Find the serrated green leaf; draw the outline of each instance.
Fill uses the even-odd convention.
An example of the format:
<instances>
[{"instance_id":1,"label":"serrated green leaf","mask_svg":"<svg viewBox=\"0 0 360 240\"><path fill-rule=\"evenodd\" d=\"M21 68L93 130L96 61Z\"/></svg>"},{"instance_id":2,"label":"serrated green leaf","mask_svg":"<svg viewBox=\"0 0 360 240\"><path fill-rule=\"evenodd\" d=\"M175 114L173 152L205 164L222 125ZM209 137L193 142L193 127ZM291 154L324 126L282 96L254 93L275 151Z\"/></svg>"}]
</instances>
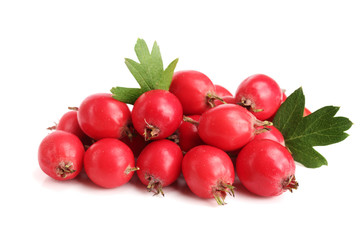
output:
<instances>
[{"instance_id":1,"label":"serrated green leaf","mask_svg":"<svg viewBox=\"0 0 360 240\"><path fill-rule=\"evenodd\" d=\"M299 141L289 141L285 143L287 144L286 145L290 150L295 161L299 162L300 163L304 166L310 168L317 168L328 164L327 160L309 144L305 142Z\"/></svg>"},{"instance_id":2,"label":"serrated green leaf","mask_svg":"<svg viewBox=\"0 0 360 240\"><path fill-rule=\"evenodd\" d=\"M340 108L332 106L327 106L320 109L305 117L303 117L305 102L305 97L302 91L302 88L299 88L290 95L280 107L273 121L274 126L280 130L284 137L286 145L292 153L295 161L302 163L304 166L313 168L328 164L323 156L313 149L313 146L322 146L337 143L346 139L348 135L345 131L349 129L352 125L351 121L344 117L334 117Z\"/></svg>"},{"instance_id":3,"label":"serrated green leaf","mask_svg":"<svg viewBox=\"0 0 360 240\"><path fill-rule=\"evenodd\" d=\"M148 46L144 40L139 38L136 43L134 49L138 58L139 62L133 60L125 57L125 63L131 73L139 84L140 88L130 88L116 87L111 90L114 98L127 103L132 103L143 93L151 90L160 89L168 90L171 83L172 78L178 59L176 59L170 63L168 67L164 71L163 67L163 63L159 47L156 41L154 43L150 53Z\"/></svg>"},{"instance_id":4,"label":"serrated green leaf","mask_svg":"<svg viewBox=\"0 0 360 240\"><path fill-rule=\"evenodd\" d=\"M143 93L143 89L137 88L132 88L118 87L114 87L110 90L113 95L112 96L113 98L125 103L130 104L134 104L134 103L139 96Z\"/></svg>"},{"instance_id":5,"label":"serrated green leaf","mask_svg":"<svg viewBox=\"0 0 360 240\"><path fill-rule=\"evenodd\" d=\"M156 42L154 42L153 47L151 53L149 51L148 47L146 43L143 39L138 39L138 40L135 46L135 51L140 63L139 66L141 66L144 73L143 75L143 79L150 88L151 90L156 89L156 84L162 79L163 71L163 64L160 52L160 50Z\"/></svg>"},{"instance_id":6,"label":"serrated green leaf","mask_svg":"<svg viewBox=\"0 0 360 240\"><path fill-rule=\"evenodd\" d=\"M171 82L173 73L175 69L178 59L174 60L164 71L163 67L163 63L159 47L156 41L154 43L150 54L149 48L146 43L143 39L138 39L135 46L135 50L139 63L136 62L130 59L126 59L125 63L138 82L141 87L146 91L157 89L161 89L168 90Z\"/></svg>"},{"instance_id":7,"label":"serrated green leaf","mask_svg":"<svg viewBox=\"0 0 360 240\"><path fill-rule=\"evenodd\" d=\"M300 122L301 122L305 105L305 98L301 87L293 92L280 107L276 115L273 120L273 124L282 132L282 134L288 137L292 136Z\"/></svg>"},{"instance_id":8,"label":"serrated green leaf","mask_svg":"<svg viewBox=\"0 0 360 240\"><path fill-rule=\"evenodd\" d=\"M148 91L152 90L152 87L149 83L147 79L147 74L145 70L140 64L130 59L126 58L125 59L125 63L129 70L137 81L142 89L145 91Z\"/></svg>"},{"instance_id":9,"label":"serrated green leaf","mask_svg":"<svg viewBox=\"0 0 360 240\"><path fill-rule=\"evenodd\" d=\"M178 61L178 59L174 59L165 70L163 73L162 80L162 81L157 82L156 87L156 88L161 89L168 90L170 86L174 72L175 69Z\"/></svg>"},{"instance_id":10,"label":"serrated green leaf","mask_svg":"<svg viewBox=\"0 0 360 240\"><path fill-rule=\"evenodd\" d=\"M150 53L147 45L145 41L144 40L139 38L137 41L137 42L134 49L138 59L139 59L140 63L146 63L148 60L150 56Z\"/></svg>"},{"instance_id":11,"label":"serrated green leaf","mask_svg":"<svg viewBox=\"0 0 360 240\"><path fill-rule=\"evenodd\" d=\"M300 139L308 143L313 146L323 146L333 144L344 140L348 135L345 131L349 129L352 125L351 121L349 119L342 117L334 117L338 111L339 107L330 106L326 106L316 111L304 118L303 118L301 123L298 127L294 135L294 136L288 138L288 140L293 140Z\"/></svg>"}]
</instances>

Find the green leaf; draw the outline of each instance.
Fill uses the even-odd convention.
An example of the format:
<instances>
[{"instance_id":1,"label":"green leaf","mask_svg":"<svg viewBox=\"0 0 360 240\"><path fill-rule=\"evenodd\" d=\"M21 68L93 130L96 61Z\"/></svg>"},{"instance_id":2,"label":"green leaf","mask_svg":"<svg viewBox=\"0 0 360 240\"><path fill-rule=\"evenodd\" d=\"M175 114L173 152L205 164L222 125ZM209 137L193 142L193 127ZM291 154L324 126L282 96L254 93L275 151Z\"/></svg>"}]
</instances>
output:
<instances>
[{"instance_id":1,"label":"green leaf","mask_svg":"<svg viewBox=\"0 0 360 240\"><path fill-rule=\"evenodd\" d=\"M327 165L326 159L319 153L313 149L313 146L323 146L337 143L346 139L348 134L344 132L352 126L352 122L348 118L342 117L335 117L335 115L338 111L340 107L327 106L320 109L305 117L303 117L305 102L305 97L301 88L299 88L290 95L280 107L273 121L274 126L280 130L284 137L286 145L293 154L294 160L310 168L315 168L323 165Z\"/></svg>"},{"instance_id":2,"label":"green leaf","mask_svg":"<svg viewBox=\"0 0 360 240\"><path fill-rule=\"evenodd\" d=\"M134 48L136 54L139 62L137 62L128 58L125 58L125 63L131 73L141 88L136 90L129 88L116 87L111 90L111 92L115 91L115 95L113 92L113 97L119 100L122 99L127 101L127 103L134 102L134 98L138 95L139 92L143 93L151 90L158 89L168 90L170 86L175 68L179 59L176 59L170 63L168 67L164 71L163 67L163 63L159 47L155 41L151 51L151 53L146 43L143 39L138 39L136 44Z\"/></svg>"},{"instance_id":3,"label":"green leaf","mask_svg":"<svg viewBox=\"0 0 360 240\"><path fill-rule=\"evenodd\" d=\"M134 103L139 96L143 93L143 89L135 88L116 87L114 87L110 90L113 95L112 96L112 97L122 102L130 104L134 104Z\"/></svg>"},{"instance_id":4,"label":"green leaf","mask_svg":"<svg viewBox=\"0 0 360 240\"><path fill-rule=\"evenodd\" d=\"M299 162L300 163L304 166L310 168L317 168L328 164L327 160L319 153L309 144L305 142L301 141L291 141L291 140L286 142L286 145L290 150L295 161Z\"/></svg>"},{"instance_id":5,"label":"green leaf","mask_svg":"<svg viewBox=\"0 0 360 240\"><path fill-rule=\"evenodd\" d=\"M173 60L165 70L162 77L162 80L158 82L157 83L155 87L158 89L161 89L168 90L170 86L174 72L175 69L178 61L178 57L177 59Z\"/></svg>"},{"instance_id":6,"label":"green leaf","mask_svg":"<svg viewBox=\"0 0 360 240\"><path fill-rule=\"evenodd\" d=\"M126 58L125 59L125 63L129 70L132 74L136 80L139 84L142 90L143 89L145 93L145 91L149 91L152 90L152 87L147 79L147 74L143 66L136 62L130 59Z\"/></svg>"}]
</instances>

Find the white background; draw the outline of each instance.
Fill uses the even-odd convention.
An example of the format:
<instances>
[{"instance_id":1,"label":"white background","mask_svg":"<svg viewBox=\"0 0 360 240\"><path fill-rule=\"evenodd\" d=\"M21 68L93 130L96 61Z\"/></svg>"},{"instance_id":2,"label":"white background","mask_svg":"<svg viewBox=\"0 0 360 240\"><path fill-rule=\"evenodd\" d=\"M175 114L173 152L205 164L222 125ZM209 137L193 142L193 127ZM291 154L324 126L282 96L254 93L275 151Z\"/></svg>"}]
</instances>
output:
<instances>
[{"instance_id":1,"label":"white background","mask_svg":"<svg viewBox=\"0 0 360 240\"><path fill-rule=\"evenodd\" d=\"M307 239L326 238L359 239L359 152L359 92L357 84L360 78L360 37L359 33L360 13L355 1L127 1L13 1L0 1L0 101L1 107L0 128L1 154L0 193L0 230L2 239L183 239L187 237L194 239ZM165 65L179 56L178 70L191 69L202 71L216 83L221 84L233 92L242 80L253 73L263 73L273 77L289 94L302 85L306 98L306 105L311 111L327 105L342 106L338 115L348 117L355 123L348 133L350 137L343 142L332 146L317 148L328 160L329 165L316 169L307 169L298 165L296 175L300 185L297 191L272 198L260 198L248 193L237 183L236 198L228 197L226 206L217 206L215 200L204 200L193 195L181 180L165 190L166 197L153 197L136 178L124 186L109 190L98 188L83 175L74 181L60 182L51 179L41 172L37 160L37 149L40 142L48 133L45 129L59 119L69 106L78 106L86 96L99 92L108 92L112 86L138 86L124 64L124 57L137 59L133 49L138 37L144 38L150 46L155 39L160 46Z\"/></svg>"}]
</instances>

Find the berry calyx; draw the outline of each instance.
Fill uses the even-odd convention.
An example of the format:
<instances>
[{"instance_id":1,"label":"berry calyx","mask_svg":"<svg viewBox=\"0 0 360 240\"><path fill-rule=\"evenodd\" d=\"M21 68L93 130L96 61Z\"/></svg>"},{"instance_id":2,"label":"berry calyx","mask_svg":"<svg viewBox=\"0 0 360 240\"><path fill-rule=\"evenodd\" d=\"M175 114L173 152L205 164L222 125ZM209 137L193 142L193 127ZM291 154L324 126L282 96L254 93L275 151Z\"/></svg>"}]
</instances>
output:
<instances>
[{"instance_id":1,"label":"berry calyx","mask_svg":"<svg viewBox=\"0 0 360 240\"><path fill-rule=\"evenodd\" d=\"M295 190L297 189L299 185L297 181L296 180L294 175L289 176L287 179L284 180L282 184L283 188L284 191L289 190L291 192L293 192L294 188Z\"/></svg>"},{"instance_id":2,"label":"berry calyx","mask_svg":"<svg viewBox=\"0 0 360 240\"><path fill-rule=\"evenodd\" d=\"M73 173L77 170L73 169L73 163L70 161L65 163L64 161L61 161L56 168L56 174L61 177L64 178L66 178L68 175L69 174Z\"/></svg>"},{"instance_id":3,"label":"berry calyx","mask_svg":"<svg viewBox=\"0 0 360 240\"><path fill-rule=\"evenodd\" d=\"M212 188L213 195L216 201L219 205L223 205L227 204L225 202L226 195L228 194L233 197L235 197L234 191L235 187L230 184L225 183L222 181L218 181L217 185Z\"/></svg>"},{"instance_id":4,"label":"berry calyx","mask_svg":"<svg viewBox=\"0 0 360 240\"><path fill-rule=\"evenodd\" d=\"M146 142L147 141L148 141L155 138L159 136L160 132L160 129L157 127L148 123L145 118L145 120L144 120L146 124L143 135Z\"/></svg>"},{"instance_id":5,"label":"berry calyx","mask_svg":"<svg viewBox=\"0 0 360 240\"><path fill-rule=\"evenodd\" d=\"M149 176L146 176L146 180L149 181L147 188L149 192L154 192L154 196L160 194L160 192L163 197L164 195L164 193L162 189L163 187L162 182L158 179L151 175L147 175Z\"/></svg>"}]
</instances>

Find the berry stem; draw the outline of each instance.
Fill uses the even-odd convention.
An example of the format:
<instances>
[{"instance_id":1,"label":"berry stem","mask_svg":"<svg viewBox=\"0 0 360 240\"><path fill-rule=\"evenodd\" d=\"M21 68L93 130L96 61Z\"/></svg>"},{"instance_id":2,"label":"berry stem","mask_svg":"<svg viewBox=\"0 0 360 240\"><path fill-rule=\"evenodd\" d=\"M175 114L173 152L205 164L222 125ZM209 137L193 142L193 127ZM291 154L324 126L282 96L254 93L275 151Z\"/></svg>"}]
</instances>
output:
<instances>
[{"instance_id":1,"label":"berry stem","mask_svg":"<svg viewBox=\"0 0 360 240\"><path fill-rule=\"evenodd\" d=\"M183 117L183 121L186 122L188 122L196 126L200 125L199 124L199 122L191 118L184 115Z\"/></svg>"},{"instance_id":2,"label":"berry stem","mask_svg":"<svg viewBox=\"0 0 360 240\"><path fill-rule=\"evenodd\" d=\"M127 175L131 172L137 171L141 169L138 167L132 167L128 166L125 170L124 174L125 173Z\"/></svg>"},{"instance_id":3,"label":"berry stem","mask_svg":"<svg viewBox=\"0 0 360 240\"><path fill-rule=\"evenodd\" d=\"M68 107L69 110L78 111L80 109L77 107Z\"/></svg>"},{"instance_id":4,"label":"berry stem","mask_svg":"<svg viewBox=\"0 0 360 240\"><path fill-rule=\"evenodd\" d=\"M56 130L58 124L57 124L55 121L53 126L47 128L47 130Z\"/></svg>"},{"instance_id":5,"label":"berry stem","mask_svg":"<svg viewBox=\"0 0 360 240\"><path fill-rule=\"evenodd\" d=\"M206 96L208 104L212 107L215 107L216 106L214 102L215 100L219 100L220 101L224 104L227 104L224 100L215 93L211 92L208 92Z\"/></svg>"}]
</instances>

